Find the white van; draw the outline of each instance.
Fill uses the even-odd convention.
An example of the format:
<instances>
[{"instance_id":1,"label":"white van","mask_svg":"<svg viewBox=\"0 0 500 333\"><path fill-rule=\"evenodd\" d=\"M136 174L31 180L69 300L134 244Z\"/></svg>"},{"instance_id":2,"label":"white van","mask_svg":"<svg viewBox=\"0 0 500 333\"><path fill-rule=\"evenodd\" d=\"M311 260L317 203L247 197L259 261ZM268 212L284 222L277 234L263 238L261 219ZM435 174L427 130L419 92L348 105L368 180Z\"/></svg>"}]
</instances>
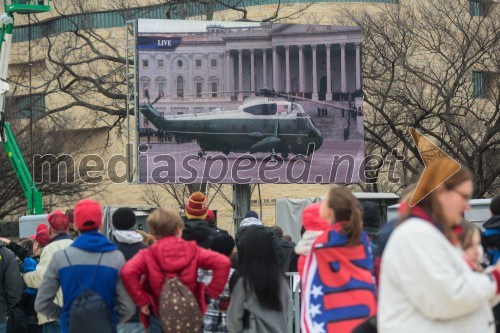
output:
<instances>
[{"instance_id":1,"label":"white van","mask_svg":"<svg viewBox=\"0 0 500 333\"><path fill-rule=\"evenodd\" d=\"M482 228L482 224L491 217L491 213L489 207L492 199L473 199L469 200L469 202L471 209L465 212L465 219L476 224ZM387 221L390 221L398 217L398 212L399 204L398 204L387 207Z\"/></svg>"}]
</instances>

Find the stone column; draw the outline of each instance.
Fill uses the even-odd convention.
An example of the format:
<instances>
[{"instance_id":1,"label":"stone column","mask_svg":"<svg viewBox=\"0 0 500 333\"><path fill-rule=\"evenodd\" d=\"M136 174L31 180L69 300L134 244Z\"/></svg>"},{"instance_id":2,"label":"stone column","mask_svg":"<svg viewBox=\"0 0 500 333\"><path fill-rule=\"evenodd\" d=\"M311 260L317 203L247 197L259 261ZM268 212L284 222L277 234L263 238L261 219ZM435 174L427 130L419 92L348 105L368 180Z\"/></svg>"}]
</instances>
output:
<instances>
[{"instance_id":1,"label":"stone column","mask_svg":"<svg viewBox=\"0 0 500 333\"><path fill-rule=\"evenodd\" d=\"M172 82L176 79L175 75L165 75L166 79L166 92L165 96L166 100L170 101L175 95L176 97L176 92L174 95L174 90L173 85L174 87L175 82ZM173 66L170 55L166 55L166 64L165 64L168 71L168 73L173 73Z\"/></svg>"},{"instance_id":2,"label":"stone column","mask_svg":"<svg viewBox=\"0 0 500 333\"><path fill-rule=\"evenodd\" d=\"M259 89L264 87L268 87L267 80L267 51L266 49L262 49L263 55L262 59L263 63L263 87L259 87Z\"/></svg>"},{"instance_id":3,"label":"stone column","mask_svg":"<svg viewBox=\"0 0 500 333\"><path fill-rule=\"evenodd\" d=\"M224 83L224 90L227 92L222 95L223 96L230 99L230 95L229 91L231 90L230 85L230 79L231 75L230 66L230 50L226 50L224 53L225 64Z\"/></svg>"},{"instance_id":4,"label":"stone column","mask_svg":"<svg viewBox=\"0 0 500 333\"><path fill-rule=\"evenodd\" d=\"M205 99L211 98L211 85L209 79L209 71L205 71L204 74L204 83L202 89L202 98ZM203 63L206 64L206 68L211 68L211 61L209 58L209 54L203 54L203 59L204 57ZM195 67L195 65L191 65L190 67L192 75L191 76L191 80L187 82L193 82L193 80L195 73L193 70ZM193 87L193 91L189 94L194 97L191 98L195 98L196 93L196 89L197 88ZM191 64L194 61L190 61ZM200 73L197 70L196 73ZM191 54L188 56L192 56Z\"/></svg>"},{"instance_id":5,"label":"stone column","mask_svg":"<svg viewBox=\"0 0 500 333\"><path fill-rule=\"evenodd\" d=\"M304 78L304 74L303 51L303 45L299 45L299 88L300 92L303 93L305 92Z\"/></svg>"},{"instance_id":6,"label":"stone column","mask_svg":"<svg viewBox=\"0 0 500 333\"><path fill-rule=\"evenodd\" d=\"M331 44L326 44L326 51L327 69L326 67L327 73L327 88L326 99L327 101L331 101L332 100L331 81Z\"/></svg>"},{"instance_id":7,"label":"stone column","mask_svg":"<svg viewBox=\"0 0 500 333\"><path fill-rule=\"evenodd\" d=\"M274 45L272 50L273 64L273 87L272 87L277 93L279 90L279 77L278 62L277 47L275 46Z\"/></svg>"},{"instance_id":8,"label":"stone column","mask_svg":"<svg viewBox=\"0 0 500 333\"><path fill-rule=\"evenodd\" d=\"M289 50L290 46L285 46L285 51L286 57L285 62L286 60L286 67L285 71L286 83L285 82L286 89L286 93L287 95L290 91L290 69Z\"/></svg>"},{"instance_id":9,"label":"stone column","mask_svg":"<svg viewBox=\"0 0 500 333\"><path fill-rule=\"evenodd\" d=\"M347 92L346 83L346 65L345 52L345 48L346 44L345 43L341 43L340 45L341 49L341 92Z\"/></svg>"},{"instance_id":10,"label":"stone column","mask_svg":"<svg viewBox=\"0 0 500 333\"><path fill-rule=\"evenodd\" d=\"M314 101L318 101L318 97L317 80L317 45L312 45L312 57L313 63L312 67L313 79L313 89L312 98Z\"/></svg>"},{"instance_id":11,"label":"stone column","mask_svg":"<svg viewBox=\"0 0 500 333\"><path fill-rule=\"evenodd\" d=\"M255 58L254 56L255 50L253 49L250 50L251 60L251 66L250 64L251 72L251 94L252 96L255 95L255 73L254 66Z\"/></svg>"},{"instance_id":12,"label":"stone column","mask_svg":"<svg viewBox=\"0 0 500 333\"><path fill-rule=\"evenodd\" d=\"M231 56L231 50L229 50L229 84L230 88L229 91L230 91L229 95L230 97L235 96L235 80L236 74L234 69L234 65L235 57Z\"/></svg>"},{"instance_id":13,"label":"stone column","mask_svg":"<svg viewBox=\"0 0 500 333\"><path fill-rule=\"evenodd\" d=\"M243 101L243 74L242 55L242 51L240 48L238 51L238 65L239 75L238 80L239 78L238 91L238 101Z\"/></svg>"},{"instance_id":14,"label":"stone column","mask_svg":"<svg viewBox=\"0 0 500 333\"><path fill-rule=\"evenodd\" d=\"M361 43L357 42L356 44L355 42L356 54L356 88L357 90L361 89L361 66L360 51Z\"/></svg>"}]
</instances>

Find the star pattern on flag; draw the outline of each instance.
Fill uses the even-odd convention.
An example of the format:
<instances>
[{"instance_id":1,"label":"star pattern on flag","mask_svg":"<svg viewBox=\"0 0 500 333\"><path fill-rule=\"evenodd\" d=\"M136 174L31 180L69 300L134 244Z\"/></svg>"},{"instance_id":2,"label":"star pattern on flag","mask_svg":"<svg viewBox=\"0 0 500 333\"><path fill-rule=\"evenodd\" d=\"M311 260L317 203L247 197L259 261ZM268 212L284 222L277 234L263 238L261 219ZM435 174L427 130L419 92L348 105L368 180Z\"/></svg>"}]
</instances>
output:
<instances>
[{"instance_id":1,"label":"star pattern on flag","mask_svg":"<svg viewBox=\"0 0 500 333\"><path fill-rule=\"evenodd\" d=\"M315 300L318 296L322 296L323 294L323 290L322 292L323 287L321 286L314 285L313 284L311 293L314 297Z\"/></svg>"},{"instance_id":2,"label":"star pattern on flag","mask_svg":"<svg viewBox=\"0 0 500 333\"><path fill-rule=\"evenodd\" d=\"M320 305L319 304L317 305L312 304L310 307L310 314L313 319L316 315L318 315L322 313L320 309Z\"/></svg>"},{"instance_id":3,"label":"star pattern on flag","mask_svg":"<svg viewBox=\"0 0 500 333\"><path fill-rule=\"evenodd\" d=\"M312 332L317 333L326 333L325 329L324 328L325 323L321 323L313 322L312 325Z\"/></svg>"}]
</instances>

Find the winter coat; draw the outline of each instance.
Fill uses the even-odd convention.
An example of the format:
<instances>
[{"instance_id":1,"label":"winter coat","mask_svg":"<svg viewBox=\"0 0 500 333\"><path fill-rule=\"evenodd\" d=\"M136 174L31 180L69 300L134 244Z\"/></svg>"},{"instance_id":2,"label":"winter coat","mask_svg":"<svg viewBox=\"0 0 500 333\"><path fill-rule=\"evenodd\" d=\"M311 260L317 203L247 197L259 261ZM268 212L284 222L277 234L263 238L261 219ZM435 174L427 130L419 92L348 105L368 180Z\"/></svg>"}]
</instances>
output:
<instances>
[{"instance_id":1,"label":"winter coat","mask_svg":"<svg viewBox=\"0 0 500 333\"><path fill-rule=\"evenodd\" d=\"M119 322L125 322L132 316L136 308L126 291L119 277L119 272L125 262L123 254L103 235L96 231L89 231L83 233L67 248L54 254L45 274L44 280L38 290L35 306L36 311L52 318L59 318L61 326L61 333L68 333L71 305L74 299L81 294L82 290L78 283L77 278L83 286L87 286L100 295L110 310L114 326ZM61 287L63 295L63 306L54 303L53 299Z\"/></svg>"},{"instance_id":2,"label":"winter coat","mask_svg":"<svg viewBox=\"0 0 500 333\"><path fill-rule=\"evenodd\" d=\"M283 255L283 264L282 266L283 272L289 272L290 270L290 265L292 258L293 253L294 255L294 250L295 244L284 239L280 239L279 241L280 241L281 248Z\"/></svg>"},{"instance_id":3,"label":"winter coat","mask_svg":"<svg viewBox=\"0 0 500 333\"><path fill-rule=\"evenodd\" d=\"M227 314L227 324L228 332L233 333L281 333L289 331L288 326L288 309L290 298L290 291L288 287L286 279L282 278L280 298L283 309L280 311L266 309L261 307L254 293L245 291L243 279L239 278L234 287L231 293L231 298ZM244 329L243 320L245 310L249 311L249 329Z\"/></svg>"},{"instance_id":4,"label":"winter coat","mask_svg":"<svg viewBox=\"0 0 500 333\"><path fill-rule=\"evenodd\" d=\"M495 278L488 274L473 272L460 253L435 225L420 217L412 217L396 228L389 239L382 258L378 320L378 333L418 333L422 332L443 333L468 332L494 333L493 317L490 302L497 293L497 283Z\"/></svg>"},{"instance_id":5,"label":"winter coat","mask_svg":"<svg viewBox=\"0 0 500 333\"><path fill-rule=\"evenodd\" d=\"M226 256L197 246L195 242L189 241L173 236L169 236L159 240L147 249L141 251L125 264L121 272L121 276L128 292L139 308L150 304L154 315L158 317L159 303L159 297L166 276L171 277L178 276L181 281L195 295L203 314L206 310L205 291L213 298L217 298L224 288L229 274L230 262ZM213 271L213 277L211 283L206 287L197 281L199 268ZM141 312L141 320L145 326L149 327L149 320ZM144 283L141 284L140 279L144 275Z\"/></svg>"},{"instance_id":6,"label":"winter coat","mask_svg":"<svg viewBox=\"0 0 500 333\"><path fill-rule=\"evenodd\" d=\"M12 251L17 258L22 262L26 258L34 256L32 255L34 254L22 246L14 242L11 242L5 246Z\"/></svg>"},{"instance_id":7,"label":"winter coat","mask_svg":"<svg viewBox=\"0 0 500 333\"><path fill-rule=\"evenodd\" d=\"M116 245L118 249L124 256L126 261L130 260L133 256L143 249L146 249L148 246L142 242L143 238L140 234L134 231L124 230L114 230L113 232L112 243Z\"/></svg>"},{"instance_id":8,"label":"winter coat","mask_svg":"<svg viewBox=\"0 0 500 333\"><path fill-rule=\"evenodd\" d=\"M197 245L203 248L209 249L213 238L218 236L218 232L216 230L212 230L206 220L196 219L191 220L186 218L184 221L184 227L182 237L184 240L191 241L196 241Z\"/></svg>"},{"instance_id":9,"label":"winter coat","mask_svg":"<svg viewBox=\"0 0 500 333\"><path fill-rule=\"evenodd\" d=\"M30 272L23 274L23 279L26 285L31 288L38 289L42 283L47 269L55 253L70 246L74 241L66 234L60 234L53 239L48 245L44 247L40 256L40 260L35 271ZM58 320L58 317L48 317L40 313L37 314L39 325L56 320ZM59 289L54 300L57 305L62 306L63 304L63 296L61 290Z\"/></svg>"},{"instance_id":10,"label":"winter coat","mask_svg":"<svg viewBox=\"0 0 500 333\"><path fill-rule=\"evenodd\" d=\"M113 233L112 242L116 245L118 249L124 256L126 261L128 261L141 250L149 247L143 242L142 235L134 231L128 230L114 230ZM136 309L136 312L128 322L131 323L136 323L140 322L139 313L139 309Z\"/></svg>"},{"instance_id":11,"label":"winter coat","mask_svg":"<svg viewBox=\"0 0 500 333\"><path fill-rule=\"evenodd\" d=\"M258 228L262 229L271 234L273 246L277 260L278 264L282 267L284 272L288 271L288 267L289 266L285 267L285 261L280 239L276 235L273 229L268 227L264 226L261 221L255 218L251 217L250 218L246 218L241 222L239 230L236 234L235 239L238 248L239 241L242 236L245 232L251 228ZM237 259L237 253L235 253L236 257Z\"/></svg>"},{"instance_id":12,"label":"winter coat","mask_svg":"<svg viewBox=\"0 0 500 333\"><path fill-rule=\"evenodd\" d=\"M10 250L5 247L4 243L0 241L0 323L7 323L7 315L8 309L12 308L20 301L23 289L23 285L18 265L14 255Z\"/></svg>"},{"instance_id":13,"label":"winter coat","mask_svg":"<svg viewBox=\"0 0 500 333\"><path fill-rule=\"evenodd\" d=\"M500 215L494 215L483 224L484 231L481 236L482 240L482 244L485 251L491 264L493 265L497 262L500 257Z\"/></svg>"}]
</instances>

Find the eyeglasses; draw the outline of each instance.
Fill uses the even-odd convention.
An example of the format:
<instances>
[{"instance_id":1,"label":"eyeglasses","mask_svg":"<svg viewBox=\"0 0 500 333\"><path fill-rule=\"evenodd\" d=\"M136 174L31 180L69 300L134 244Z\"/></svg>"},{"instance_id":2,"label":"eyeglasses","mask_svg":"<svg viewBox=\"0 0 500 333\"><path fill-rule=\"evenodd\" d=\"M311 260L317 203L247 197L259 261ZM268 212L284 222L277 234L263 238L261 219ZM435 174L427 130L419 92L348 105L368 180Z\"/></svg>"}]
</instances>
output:
<instances>
[{"instance_id":1,"label":"eyeglasses","mask_svg":"<svg viewBox=\"0 0 500 333\"><path fill-rule=\"evenodd\" d=\"M471 199L471 195L464 193L454 188L450 189L450 191L452 191L458 194L466 201L470 200Z\"/></svg>"}]
</instances>

